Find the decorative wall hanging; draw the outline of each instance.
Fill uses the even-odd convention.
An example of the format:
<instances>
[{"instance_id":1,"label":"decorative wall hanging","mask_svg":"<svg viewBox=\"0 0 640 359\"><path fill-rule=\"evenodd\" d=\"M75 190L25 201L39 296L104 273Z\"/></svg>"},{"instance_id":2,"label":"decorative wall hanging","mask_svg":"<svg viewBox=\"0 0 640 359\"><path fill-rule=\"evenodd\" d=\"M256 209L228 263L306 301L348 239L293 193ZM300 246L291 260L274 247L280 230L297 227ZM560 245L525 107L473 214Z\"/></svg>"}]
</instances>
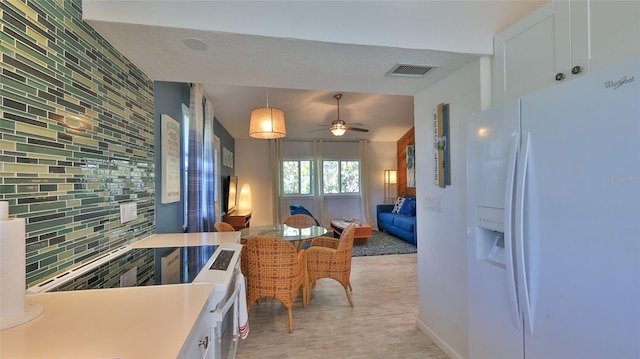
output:
<instances>
[{"instance_id":1,"label":"decorative wall hanging","mask_svg":"<svg viewBox=\"0 0 640 359\"><path fill-rule=\"evenodd\" d=\"M415 145L409 145L406 149L406 153L407 159L406 157L407 178L407 187L416 187L415 168Z\"/></svg>"},{"instance_id":2,"label":"decorative wall hanging","mask_svg":"<svg viewBox=\"0 0 640 359\"><path fill-rule=\"evenodd\" d=\"M433 118L434 129L433 133L434 139L434 184L444 188L447 185L451 185L450 164L450 160L449 111L449 104L442 103L438 105Z\"/></svg>"},{"instance_id":3,"label":"decorative wall hanging","mask_svg":"<svg viewBox=\"0 0 640 359\"><path fill-rule=\"evenodd\" d=\"M161 171L162 175L161 184L161 203L166 203L179 202L181 197L181 179L180 162L181 138L180 123L175 120L168 115L162 113L161 118Z\"/></svg>"},{"instance_id":4,"label":"decorative wall hanging","mask_svg":"<svg viewBox=\"0 0 640 359\"><path fill-rule=\"evenodd\" d=\"M233 156L233 152L229 151L226 147L223 147L222 152L222 162L223 166L230 168L233 168L233 161L234 163Z\"/></svg>"}]
</instances>

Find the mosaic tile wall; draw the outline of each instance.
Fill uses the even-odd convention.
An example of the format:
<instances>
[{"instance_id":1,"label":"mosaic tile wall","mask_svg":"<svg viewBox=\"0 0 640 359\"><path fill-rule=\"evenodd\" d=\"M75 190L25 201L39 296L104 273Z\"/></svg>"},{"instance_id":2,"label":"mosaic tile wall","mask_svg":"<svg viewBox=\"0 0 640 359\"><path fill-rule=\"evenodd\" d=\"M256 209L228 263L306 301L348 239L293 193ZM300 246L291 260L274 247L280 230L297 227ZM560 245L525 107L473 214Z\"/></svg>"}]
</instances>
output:
<instances>
[{"instance_id":1,"label":"mosaic tile wall","mask_svg":"<svg viewBox=\"0 0 640 359\"><path fill-rule=\"evenodd\" d=\"M81 20L81 0L3 0L0 4L0 52L2 59L0 78L0 199L10 203L10 215L26 218L27 244L27 284L31 285L100 253L154 233L154 171L153 82ZM135 200L138 204L138 220L120 224L119 204Z\"/></svg>"}]
</instances>

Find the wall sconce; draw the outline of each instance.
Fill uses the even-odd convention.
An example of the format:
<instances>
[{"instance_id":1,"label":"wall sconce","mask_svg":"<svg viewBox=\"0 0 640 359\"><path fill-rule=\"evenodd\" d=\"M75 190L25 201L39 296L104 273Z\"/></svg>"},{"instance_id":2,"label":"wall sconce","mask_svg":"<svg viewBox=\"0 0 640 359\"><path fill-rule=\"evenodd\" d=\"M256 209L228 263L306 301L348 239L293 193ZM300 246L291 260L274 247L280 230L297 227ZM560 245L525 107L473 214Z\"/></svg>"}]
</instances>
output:
<instances>
[{"instance_id":1,"label":"wall sconce","mask_svg":"<svg viewBox=\"0 0 640 359\"><path fill-rule=\"evenodd\" d=\"M238 209L245 210L251 210L252 206L252 197L250 185L248 183L244 183L241 188L239 195L239 198Z\"/></svg>"},{"instance_id":2,"label":"wall sconce","mask_svg":"<svg viewBox=\"0 0 640 359\"><path fill-rule=\"evenodd\" d=\"M385 199L385 203L390 204L395 203L397 195L397 170L384 170L384 181Z\"/></svg>"}]
</instances>

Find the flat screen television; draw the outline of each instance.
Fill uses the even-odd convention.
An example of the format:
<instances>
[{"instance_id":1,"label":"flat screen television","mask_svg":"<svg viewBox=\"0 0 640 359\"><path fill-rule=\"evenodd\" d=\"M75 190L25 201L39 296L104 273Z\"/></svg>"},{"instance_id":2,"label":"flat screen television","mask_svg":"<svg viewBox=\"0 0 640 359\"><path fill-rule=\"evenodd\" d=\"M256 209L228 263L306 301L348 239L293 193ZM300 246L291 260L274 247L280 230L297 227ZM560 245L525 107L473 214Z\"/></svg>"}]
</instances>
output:
<instances>
[{"instance_id":1,"label":"flat screen television","mask_svg":"<svg viewBox=\"0 0 640 359\"><path fill-rule=\"evenodd\" d=\"M237 186L238 184L238 180L237 176L228 176L227 184L226 189L226 207L225 209L227 214L234 213L232 212L236 209L238 196Z\"/></svg>"}]
</instances>

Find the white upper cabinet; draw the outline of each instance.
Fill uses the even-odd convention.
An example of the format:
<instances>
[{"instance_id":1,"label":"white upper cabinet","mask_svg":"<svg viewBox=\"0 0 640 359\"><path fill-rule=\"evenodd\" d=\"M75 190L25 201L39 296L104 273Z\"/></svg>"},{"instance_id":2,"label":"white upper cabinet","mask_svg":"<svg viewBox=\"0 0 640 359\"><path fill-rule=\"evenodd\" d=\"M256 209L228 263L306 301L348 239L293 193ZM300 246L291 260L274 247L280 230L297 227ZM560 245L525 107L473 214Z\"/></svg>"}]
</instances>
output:
<instances>
[{"instance_id":1,"label":"white upper cabinet","mask_svg":"<svg viewBox=\"0 0 640 359\"><path fill-rule=\"evenodd\" d=\"M596 71L624 61L640 57L640 0L612 1L599 0L589 2L589 24L588 31L589 45L587 53L589 64L589 71Z\"/></svg>"},{"instance_id":2,"label":"white upper cabinet","mask_svg":"<svg viewBox=\"0 0 640 359\"><path fill-rule=\"evenodd\" d=\"M494 105L508 100L515 99L544 88L629 59L640 57L640 1L595 0L556 0L547 3L522 20L496 36L494 41L495 53L493 64L493 99Z\"/></svg>"}]
</instances>

